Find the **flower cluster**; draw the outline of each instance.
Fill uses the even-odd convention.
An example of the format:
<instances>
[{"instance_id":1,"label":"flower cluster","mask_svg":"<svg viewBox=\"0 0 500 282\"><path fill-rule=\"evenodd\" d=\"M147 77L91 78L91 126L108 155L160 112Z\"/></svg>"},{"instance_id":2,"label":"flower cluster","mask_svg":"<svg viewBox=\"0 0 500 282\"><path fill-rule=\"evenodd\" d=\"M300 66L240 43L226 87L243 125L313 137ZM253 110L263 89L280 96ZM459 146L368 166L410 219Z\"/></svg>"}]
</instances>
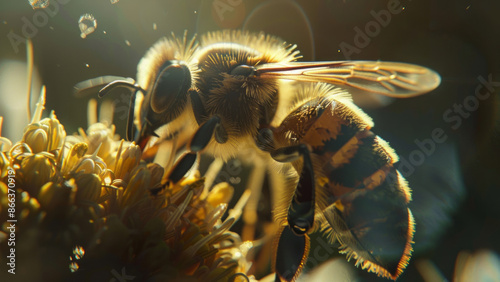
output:
<instances>
[{"instance_id":1,"label":"flower cluster","mask_svg":"<svg viewBox=\"0 0 500 282\"><path fill-rule=\"evenodd\" d=\"M195 170L177 183L168 182L168 168L141 160L142 152L136 144L119 139L112 124L98 123L90 125L87 131L80 130L78 134L67 136L66 131L53 112L46 119L41 119L43 103L42 98L31 124L26 126L22 140L14 144L6 138L0 136L0 221L5 222L0 231L0 250L3 256L11 248L7 246L9 206L7 177L10 169L15 176L16 275L24 281L54 280L59 281L105 281L125 279L140 281L146 280L165 281L250 281L246 274L249 266L245 258L250 242L242 242L239 235L229 230L237 218L231 215L221 220L234 189L227 183L220 183L209 189L200 173Z\"/></svg>"}]
</instances>

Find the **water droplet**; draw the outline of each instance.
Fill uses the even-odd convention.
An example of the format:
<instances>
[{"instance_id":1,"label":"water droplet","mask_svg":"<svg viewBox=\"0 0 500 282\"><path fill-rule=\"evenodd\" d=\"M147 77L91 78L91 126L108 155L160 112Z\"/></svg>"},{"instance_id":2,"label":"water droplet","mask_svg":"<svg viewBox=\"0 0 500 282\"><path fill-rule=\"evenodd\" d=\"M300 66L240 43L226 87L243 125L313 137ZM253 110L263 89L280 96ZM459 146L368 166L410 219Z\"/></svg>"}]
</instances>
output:
<instances>
[{"instance_id":1,"label":"water droplet","mask_svg":"<svg viewBox=\"0 0 500 282\"><path fill-rule=\"evenodd\" d=\"M107 32L103 30L103 33L106 34L107 34Z\"/></svg>"},{"instance_id":2,"label":"water droplet","mask_svg":"<svg viewBox=\"0 0 500 282\"><path fill-rule=\"evenodd\" d=\"M79 267L78 263L74 262L71 262L69 265L70 271L72 272L76 272L79 268Z\"/></svg>"},{"instance_id":3,"label":"water droplet","mask_svg":"<svg viewBox=\"0 0 500 282\"><path fill-rule=\"evenodd\" d=\"M130 41L126 40L125 39L125 43L127 46L131 46L131 45Z\"/></svg>"},{"instance_id":4,"label":"water droplet","mask_svg":"<svg viewBox=\"0 0 500 282\"><path fill-rule=\"evenodd\" d=\"M110 0L111 5L112 4L115 4L119 2L119 0Z\"/></svg>"},{"instance_id":5,"label":"water droplet","mask_svg":"<svg viewBox=\"0 0 500 282\"><path fill-rule=\"evenodd\" d=\"M29 0L29 2L33 9L41 9L46 8L49 4L49 0Z\"/></svg>"},{"instance_id":6,"label":"water droplet","mask_svg":"<svg viewBox=\"0 0 500 282\"><path fill-rule=\"evenodd\" d=\"M85 64L86 67L89 68L89 64Z\"/></svg>"},{"instance_id":7,"label":"water droplet","mask_svg":"<svg viewBox=\"0 0 500 282\"><path fill-rule=\"evenodd\" d=\"M74 250L73 248L73 253L76 259L78 260L82 258L84 256L85 252L84 248L81 246L75 246Z\"/></svg>"},{"instance_id":8,"label":"water droplet","mask_svg":"<svg viewBox=\"0 0 500 282\"><path fill-rule=\"evenodd\" d=\"M93 32L94 32L97 27L97 22L93 16L93 15L87 13L81 16L78 22L79 24L79 28L81 32L81 38L86 38L87 35Z\"/></svg>"},{"instance_id":9,"label":"water droplet","mask_svg":"<svg viewBox=\"0 0 500 282\"><path fill-rule=\"evenodd\" d=\"M157 30L157 24L155 23L153 23L153 30Z\"/></svg>"},{"instance_id":10,"label":"water droplet","mask_svg":"<svg viewBox=\"0 0 500 282\"><path fill-rule=\"evenodd\" d=\"M197 11L195 9L194 14L197 14Z\"/></svg>"}]
</instances>

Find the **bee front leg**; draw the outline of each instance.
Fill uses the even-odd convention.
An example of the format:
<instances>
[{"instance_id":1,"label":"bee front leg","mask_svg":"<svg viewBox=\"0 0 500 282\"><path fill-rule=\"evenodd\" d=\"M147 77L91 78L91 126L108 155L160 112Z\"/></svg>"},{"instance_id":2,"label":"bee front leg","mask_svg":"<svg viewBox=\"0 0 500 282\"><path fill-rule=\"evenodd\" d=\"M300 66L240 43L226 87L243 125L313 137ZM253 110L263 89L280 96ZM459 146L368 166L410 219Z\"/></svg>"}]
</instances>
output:
<instances>
[{"instance_id":1,"label":"bee front leg","mask_svg":"<svg viewBox=\"0 0 500 282\"><path fill-rule=\"evenodd\" d=\"M226 142L228 137L226 132L221 123L221 120L219 116L213 116L204 123L202 123L193 136L188 145L188 149L193 152L200 152L205 149L208 144L213 136L216 141L221 144Z\"/></svg>"},{"instance_id":2,"label":"bee front leg","mask_svg":"<svg viewBox=\"0 0 500 282\"><path fill-rule=\"evenodd\" d=\"M275 265L276 277L276 281L291 281L297 278L307 260L309 248L309 239L307 232L313 227L314 221L315 195L315 184L314 171L308 147L304 144L301 144L293 146L280 148L271 152L271 156L278 162L293 162L302 156L303 162L302 169L300 173L300 178L290 204L287 215L287 224L281 230L277 247Z\"/></svg>"},{"instance_id":3,"label":"bee front leg","mask_svg":"<svg viewBox=\"0 0 500 282\"><path fill-rule=\"evenodd\" d=\"M201 99L199 94L198 91L194 90L189 90L189 94L193 110L194 115L198 125L202 124L204 119L206 119L207 113L206 115L206 110Z\"/></svg>"},{"instance_id":4,"label":"bee front leg","mask_svg":"<svg viewBox=\"0 0 500 282\"><path fill-rule=\"evenodd\" d=\"M204 124L215 122L210 120L216 119L214 126L213 128L211 123L208 127L212 131L206 131L202 134L201 138L207 138L207 136L209 141L214 132L214 137L217 142L221 144L227 142L228 136L226 131L222 125L219 117L213 116ZM194 90L190 90L189 92L195 118L198 124L203 126L203 120L206 119L207 114L203 103L199 95L198 91Z\"/></svg>"},{"instance_id":5,"label":"bee front leg","mask_svg":"<svg viewBox=\"0 0 500 282\"><path fill-rule=\"evenodd\" d=\"M167 178L168 182L175 183L176 183L182 179L193 166L197 158L197 153L193 152L188 152L183 155L175 164L170 171Z\"/></svg>"},{"instance_id":6,"label":"bee front leg","mask_svg":"<svg viewBox=\"0 0 500 282\"><path fill-rule=\"evenodd\" d=\"M220 126L220 118L217 116L213 116L209 119L199 127L191 139L187 147L189 151L183 155L170 171L168 177L169 181L175 183L179 181L192 167L196 161L198 153L204 150L210 141L213 135L217 135L217 127Z\"/></svg>"}]
</instances>

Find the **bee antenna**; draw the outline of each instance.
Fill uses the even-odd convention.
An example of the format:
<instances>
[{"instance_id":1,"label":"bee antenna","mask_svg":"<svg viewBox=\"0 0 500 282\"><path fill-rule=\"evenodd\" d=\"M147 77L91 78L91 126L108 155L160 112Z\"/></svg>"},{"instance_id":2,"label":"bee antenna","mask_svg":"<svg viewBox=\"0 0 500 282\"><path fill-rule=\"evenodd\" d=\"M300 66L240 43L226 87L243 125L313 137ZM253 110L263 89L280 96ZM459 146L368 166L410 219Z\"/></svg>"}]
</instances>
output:
<instances>
[{"instance_id":1,"label":"bee antenna","mask_svg":"<svg viewBox=\"0 0 500 282\"><path fill-rule=\"evenodd\" d=\"M116 80L111 82L102 88L99 92L98 96L101 98L104 96L112 90L116 88L125 88L130 90L131 91L140 91L144 92L144 91L139 85L134 82L136 81L120 80Z\"/></svg>"}]
</instances>

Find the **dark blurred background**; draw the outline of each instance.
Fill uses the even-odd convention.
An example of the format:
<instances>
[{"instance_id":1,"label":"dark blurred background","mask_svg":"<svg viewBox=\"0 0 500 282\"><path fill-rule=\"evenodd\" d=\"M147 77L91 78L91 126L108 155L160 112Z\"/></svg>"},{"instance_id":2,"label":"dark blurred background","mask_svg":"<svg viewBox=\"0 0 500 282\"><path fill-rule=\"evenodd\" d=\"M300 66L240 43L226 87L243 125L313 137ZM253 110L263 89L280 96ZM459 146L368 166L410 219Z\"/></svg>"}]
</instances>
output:
<instances>
[{"instance_id":1,"label":"dark blurred background","mask_svg":"<svg viewBox=\"0 0 500 282\"><path fill-rule=\"evenodd\" d=\"M384 106L366 103L361 106L375 119L374 131L390 143L401 157L400 168L413 190L412 210L417 222L415 254L400 281L441 280L455 280L455 265L459 254L474 253L484 249L492 252L488 260L498 272L500 244L500 180L500 166L498 97L500 82L500 1L423 1L315 0L289 1L197 0L175 1L146 0L140 1L122 0L114 4L105 0L52 0L49 8L33 10L28 1L9 0L0 2L0 116L5 116L2 135L18 141L26 121L26 81L23 67L26 61L25 38L31 37L34 47L34 61L39 77L32 93L38 93L41 83L47 86L47 109L54 110L69 134L86 125L86 104L91 97L75 98L72 93L73 85L80 81L103 75L135 77L137 64L148 48L161 37L173 32L180 36L186 29L189 35L226 28L262 30L280 37L291 43L296 43L304 56L303 60L376 60L408 62L430 67L442 76L441 87L429 94L410 99L400 99ZM128 98L112 97L117 108L115 120L119 134L124 135ZM80 36L78 19L85 13L93 14L97 22L97 29L83 40ZM429 141L427 151L418 145L433 139L434 130L441 132L441 143ZM361 280L373 280L375 276L361 271L356 274ZM438 276L424 276L432 270L438 270ZM481 99L476 98L477 88Z\"/></svg>"}]
</instances>

